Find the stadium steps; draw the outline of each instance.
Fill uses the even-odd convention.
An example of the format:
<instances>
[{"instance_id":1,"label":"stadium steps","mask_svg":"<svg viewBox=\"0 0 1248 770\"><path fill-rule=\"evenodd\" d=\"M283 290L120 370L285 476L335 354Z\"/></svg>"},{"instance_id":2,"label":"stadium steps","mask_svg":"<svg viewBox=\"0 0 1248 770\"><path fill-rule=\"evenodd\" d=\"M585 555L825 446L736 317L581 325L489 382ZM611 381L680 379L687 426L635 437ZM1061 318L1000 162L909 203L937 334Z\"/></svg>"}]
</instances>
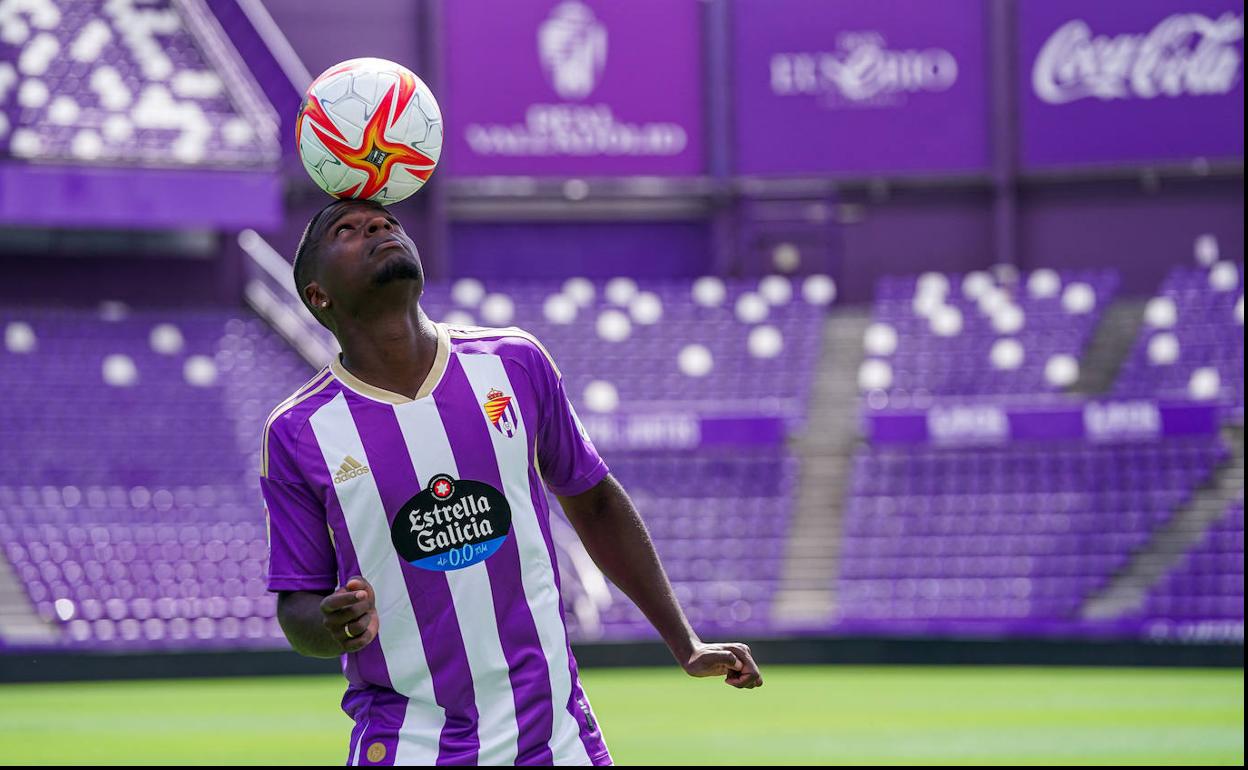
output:
<instances>
[{"instance_id":1,"label":"stadium steps","mask_svg":"<svg viewBox=\"0 0 1248 770\"><path fill-rule=\"evenodd\" d=\"M27 593L5 556L0 552L0 638L5 644L15 646L28 644L37 645L46 645L57 642L61 636L57 626L46 621L38 615L29 601Z\"/></svg>"},{"instance_id":2,"label":"stadium steps","mask_svg":"<svg viewBox=\"0 0 1248 770\"><path fill-rule=\"evenodd\" d=\"M844 499L855 453L859 444L859 394L856 378L863 356L863 335L870 322L870 309L840 308L833 310L825 324L818 368L809 404L806 431L792 447L801 464L798 498L781 582L773 606L773 623L794 625L823 624L829 620L835 603L834 592Z\"/></svg>"},{"instance_id":3,"label":"stadium steps","mask_svg":"<svg viewBox=\"0 0 1248 770\"><path fill-rule=\"evenodd\" d=\"M1082 357L1079 376L1069 390L1073 393L1089 396L1096 396L1108 393L1113 385L1122 366L1130 355L1142 324L1145 302L1136 300L1114 302L1108 307Z\"/></svg>"},{"instance_id":4,"label":"stadium steps","mask_svg":"<svg viewBox=\"0 0 1248 770\"><path fill-rule=\"evenodd\" d=\"M1231 456L1174 516L1154 534L1153 538L1104 589L1086 602L1082 612L1083 618L1102 619L1119 617L1140 609L1150 588L1179 563L1188 551L1199 543L1208 528L1224 516L1231 502L1243 498L1245 471L1244 430L1242 425L1224 427L1223 437L1230 447Z\"/></svg>"}]
</instances>

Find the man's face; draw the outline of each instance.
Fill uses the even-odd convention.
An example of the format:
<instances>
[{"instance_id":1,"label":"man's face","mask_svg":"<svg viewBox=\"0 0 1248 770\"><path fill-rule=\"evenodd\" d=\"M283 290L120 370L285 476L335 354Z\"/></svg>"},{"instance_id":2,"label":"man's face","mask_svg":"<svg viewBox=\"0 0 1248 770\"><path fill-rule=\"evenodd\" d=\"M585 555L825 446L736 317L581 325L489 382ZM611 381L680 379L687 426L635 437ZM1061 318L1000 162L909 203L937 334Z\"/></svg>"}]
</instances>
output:
<instances>
[{"instance_id":1,"label":"man's face","mask_svg":"<svg viewBox=\"0 0 1248 770\"><path fill-rule=\"evenodd\" d=\"M319 266L317 279L308 286L324 293L331 302L349 309L376 288L401 281L417 281L418 290L423 289L423 270L415 246L395 217L381 205L367 201L348 201L329 210L318 224Z\"/></svg>"}]
</instances>

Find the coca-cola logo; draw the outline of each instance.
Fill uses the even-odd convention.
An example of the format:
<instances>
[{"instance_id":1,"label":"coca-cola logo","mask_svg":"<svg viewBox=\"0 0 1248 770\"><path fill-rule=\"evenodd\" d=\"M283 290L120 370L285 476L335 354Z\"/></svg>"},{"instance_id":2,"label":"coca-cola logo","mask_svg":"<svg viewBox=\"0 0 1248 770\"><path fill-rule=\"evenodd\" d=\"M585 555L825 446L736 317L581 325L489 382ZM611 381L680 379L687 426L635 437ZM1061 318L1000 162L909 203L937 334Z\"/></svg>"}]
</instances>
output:
<instances>
[{"instance_id":1,"label":"coca-cola logo","mask_svg":"<svg viewBox=\"0 0 1248 770\"><path fill-rule=\"evenodd\" d=\"M1227 94L1241 79L1243 26L1243 15L1228 12L1215 19L1196 13L1174 14L1162 20L1151 31L1142 34L1094 35L1087 21L1075 18L1060 26L1043 45L1032 67L1032 86L1037 97L1048 104L1063 104L1087 98L1110 99L1174 97Z\"/></svg>"},{"instance_id":2,"label":"coca-cola logo","mask_svg":"<svg viewBox=\"0 0 1248 770\"><path fill-rule=\"evenodd\" d=\"M830 106L895 106L903 104L907 94L945 91L953 86L958 77L958 62L950 51L936 47L920 49L889 49L882 34L875 31L845 33L839 36L837 49L833 51L773 53L770 62L770 87L776 96L814 95L823 97Z\"/></svg>"}]
</instances>

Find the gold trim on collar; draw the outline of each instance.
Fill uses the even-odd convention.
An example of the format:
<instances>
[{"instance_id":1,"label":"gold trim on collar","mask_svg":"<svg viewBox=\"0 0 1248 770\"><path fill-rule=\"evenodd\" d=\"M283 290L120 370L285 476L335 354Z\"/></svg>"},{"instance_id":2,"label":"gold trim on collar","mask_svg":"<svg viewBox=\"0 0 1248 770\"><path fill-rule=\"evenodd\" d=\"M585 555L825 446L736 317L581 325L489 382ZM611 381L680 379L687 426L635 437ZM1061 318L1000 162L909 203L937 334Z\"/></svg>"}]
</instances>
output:
<instances>
[{"instance_id":1,"label":"gold trim on collar","mask_svg":"<svg viewBox=\"0 0 1248 770\"><path fill-rule=\"evenodd\" d=\"M416 395L412 398L371 385L361 380L346 370L337 357L330 363L330 368L336 378L340 380L347 388L369 398L391 404L405 404L429 396L440 382L446 370L450 351L450 339L447 331L441 323L434 323L437 334L437 349L432 366Z\"/></svg>"},{"instance_id":2,"label":"gold trim on collar","mask_svg":"<svg viewBox=\"0 0 1248 770\"><path fill-rule=\"evenodd\" d=\"M506 327L496 328L469 326L447 327L451 337L463 339L475 339L493 337L517 337L533 342L545 356L549 362L557 377L562 378L561 372L551 355L540 340L534 335L517 327Z\"/></svg>"}]
</instances>

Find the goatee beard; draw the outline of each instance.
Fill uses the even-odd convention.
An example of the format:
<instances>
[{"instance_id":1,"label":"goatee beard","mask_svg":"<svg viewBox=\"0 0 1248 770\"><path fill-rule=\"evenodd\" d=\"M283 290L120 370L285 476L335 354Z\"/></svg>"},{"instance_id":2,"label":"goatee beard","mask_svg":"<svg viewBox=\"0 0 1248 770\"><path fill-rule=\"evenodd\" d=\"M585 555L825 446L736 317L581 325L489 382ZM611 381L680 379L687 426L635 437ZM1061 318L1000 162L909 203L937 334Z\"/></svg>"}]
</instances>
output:
<instances>
[{"instance_id":1,"label":"goatee beard","mask_svg":"<svg viewBox=\"0 0 1248 770\"><path fill-rule=\"evenodd\" d=\"M423 277L420 267L409 260L392 260L383 264L373 278L373 284L378 286L399 280L410 280L421 281Z\"/></svg>"}]
</instances>

